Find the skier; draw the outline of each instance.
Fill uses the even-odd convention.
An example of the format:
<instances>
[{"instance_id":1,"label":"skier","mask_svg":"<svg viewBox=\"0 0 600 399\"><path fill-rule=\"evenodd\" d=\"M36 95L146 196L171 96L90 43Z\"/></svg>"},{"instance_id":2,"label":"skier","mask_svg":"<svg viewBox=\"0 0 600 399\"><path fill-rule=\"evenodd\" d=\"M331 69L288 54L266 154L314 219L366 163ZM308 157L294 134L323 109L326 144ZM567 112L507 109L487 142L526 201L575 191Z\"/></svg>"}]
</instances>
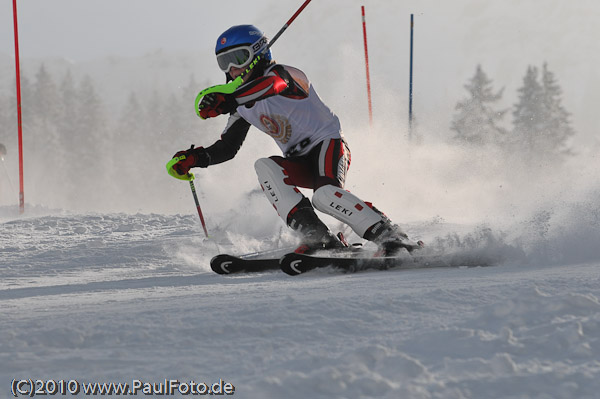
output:
<instances>
[{"instance_id":1,"label":"skier","mask_svg":"<svg viewBox=\"0 0 600 399\"><path fill-rule=\"evenodd\" d=\"M343 189L347 171L350 165L350 151L343 135L339 119L321 100L305 74L297 68L275 63L269 50L263 53L268 41L261 31L253 25L238 25L230 28L218 37L215 51L218 64L228 81L240 76L253 61L259 60L243 77L244 82L233 94L211 93L204 96L199 105L199 115L204 119L230 113L228 122L220 139L207 148L199 147L177 152L174 157L185 157L171 167L178 175L186 175L193 166L203 168L230 160L234 157L245 139L251 125L271 136L277 143L284 155L258 159L254 165L260 184L268 199L285 223L301 234L302 242L295 252L309 254L321 249L335 249L347 246L342 236L337 239L315 213L315 209L330 215L348 225L362 238L377 243L380 255L391 256L403 248L411 251L423 244L413 242L378 209ZM312 203L299 191L298 187L313 189Z\"/></svg>"}]
</instances>

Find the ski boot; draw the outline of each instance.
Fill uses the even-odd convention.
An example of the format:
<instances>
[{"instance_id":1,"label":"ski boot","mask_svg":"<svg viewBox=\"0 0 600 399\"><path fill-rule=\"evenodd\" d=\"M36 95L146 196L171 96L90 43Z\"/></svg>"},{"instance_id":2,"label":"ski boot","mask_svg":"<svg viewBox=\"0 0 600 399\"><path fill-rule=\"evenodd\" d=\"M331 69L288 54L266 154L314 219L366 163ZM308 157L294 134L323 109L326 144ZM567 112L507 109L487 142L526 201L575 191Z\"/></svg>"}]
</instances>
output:
<instances>
[{"instance_id":1,"label":"ski boot","mask_svg":"<svg viewBox=\"0 0 600 399\"><path fill-rule=\"evenodd\" d=\"M409 239L407 234L402 231L398 225L394 224L393 225L387 217L373 226L365 233L364 238L377 244L378 246L378 250L375 256L389 257L398 255L401 249L405 249L410 253L417 249L422 248L425 244L421 241L416 242Z\"/></svg>"},{"instance_id":2,"label":"ski boot","mask_svg":"<svg viewBox=\"0 0 600 399\"><path fill-rule=\"evenodd\" d=\"M320 250L339 250L347 248L347 244L343 238L339 239L333 235L326 225L319 219L309 201L306 202L303 207L295 209L288 218L288 225L293 229L299 232L302 236L302 243L294 252L308 255L313 254Z\"/></svg>"},{"instance_id":3,"label":"ski boot","mask_svg":"<svg viewBox=\"0 0 600 399\"><path fill-rule=\"evenodd\" d=\"M309 255L314 254L318 251L323 250L330 250L334 251L338 250L342 250L347 248L344 244L329 231L321 237L317 237L319 235L305 236L301 245L294 250L295 253L304 254Z\"/></svg>"}]
</instances>

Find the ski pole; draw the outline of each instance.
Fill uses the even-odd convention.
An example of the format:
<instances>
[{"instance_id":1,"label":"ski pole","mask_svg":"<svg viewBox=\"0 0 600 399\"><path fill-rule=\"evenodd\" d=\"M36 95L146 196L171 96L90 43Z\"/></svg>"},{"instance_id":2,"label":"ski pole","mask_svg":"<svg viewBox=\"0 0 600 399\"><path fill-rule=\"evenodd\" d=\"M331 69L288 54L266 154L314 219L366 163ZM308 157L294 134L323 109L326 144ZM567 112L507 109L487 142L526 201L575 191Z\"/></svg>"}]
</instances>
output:
<instances>
[{"instance_id":1,"label":"ski pole","mask_svg":"<svg viewBox=\"0 0 600 399\"><path fill-rule=\"evenodd\" d=\"M174 170L173 167L176 163L182 160L186 159L186 155L180 155L182 156L172 158L167 164L166 167L168 174L180 180L188 181L193 195L196 206L200 219L204 232L207 238L209 237L206 226L197 195L195 186L193 182L195 178L194 174L189 172L185 175L181 175ZM193 143L190 149L193 149L194 147Z\"/></svg>"},{"instance_id":2,"label":"ski pole","mask_svg":"<svg viewBox=\"0 0 600 399\"><path fill-rule=\"evenodd\" d=\"M204 218L201 209L198 198L196 192L195 184L194 183L192 178L189 182L189 183L192 193L196 206L202 226L205 234L207 238L209 237ZM192 176L194 176L193 173Z\"/></svg>"},{"instance_id":3,"label":"ski pole","mask_svg":"<svg viewBox=\"0 0 600 399\"><path fill-rule=\"evenodd\" d=\"M275 42L283 33L296 18L304 9L310 2L312 0L306 0L302 5L294 14L284 25L274 37L263 51L262 53L266 53Z\"/></svg>"}]
</instances>

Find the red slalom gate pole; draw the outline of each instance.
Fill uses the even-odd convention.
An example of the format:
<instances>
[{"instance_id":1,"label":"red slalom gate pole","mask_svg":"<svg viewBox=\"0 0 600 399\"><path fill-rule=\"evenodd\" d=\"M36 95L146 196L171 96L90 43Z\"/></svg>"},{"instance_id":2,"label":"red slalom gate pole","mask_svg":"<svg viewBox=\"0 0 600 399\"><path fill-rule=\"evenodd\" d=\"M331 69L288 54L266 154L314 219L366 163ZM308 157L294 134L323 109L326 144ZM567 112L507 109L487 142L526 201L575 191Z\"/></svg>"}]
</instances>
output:
<instances>
[{"instance_id":1,"label":"red slalom gate pole","mask_svg":"<svg viewBox=\"0 0 600 399\"><path fill-rule=\"evenodd\" d=\"M16 77L16 86L17 108L18 132L18 146L19 168L20 189L19 194L19 202L20 214L24 213L24 184L23 161L22 124L21 99L20 80L20 66L19 57L18 36L17 9L16 0L13 0L14 31L15 49Z\"/></svg>"},{"instance_id":2,"label":"red slalom gate pole","mask_svg":"<svg viewBox=\"0 0 600 399\"><path fill-rule=\"evenodd\" d=\"M373 123L371 91L370 81L369 66L368 52L367 37L366 27L365 8L364 6L361 6L362 16L362 20L364 43L365 55L366 73L367 89L368 101L369 123L371 127Z\"/></svg>"}]
</instances>

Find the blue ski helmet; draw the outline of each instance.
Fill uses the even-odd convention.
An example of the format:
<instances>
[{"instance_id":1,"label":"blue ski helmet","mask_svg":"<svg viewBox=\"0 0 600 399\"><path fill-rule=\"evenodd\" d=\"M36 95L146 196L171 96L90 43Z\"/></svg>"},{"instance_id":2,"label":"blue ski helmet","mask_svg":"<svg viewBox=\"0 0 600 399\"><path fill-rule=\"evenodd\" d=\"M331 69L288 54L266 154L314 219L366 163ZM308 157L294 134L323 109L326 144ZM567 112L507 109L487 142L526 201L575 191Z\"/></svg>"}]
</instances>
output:
<instances>
[{"instance_id":1,"label":"blue ski helmet","mask_svg":"<svg viewBox=\"0 0 600 399\"><path fill-rule=\"evenodd\" d=\"M220 69L228 75L231 67L245 68L250 64L252 60L264 50L269 42L263 32L253 25L238 25L230 28L221 34L217 39L215 51ZM272 60L270 49L263 54L263 59L270 61Z\"/></svg>"}]
</instances>

